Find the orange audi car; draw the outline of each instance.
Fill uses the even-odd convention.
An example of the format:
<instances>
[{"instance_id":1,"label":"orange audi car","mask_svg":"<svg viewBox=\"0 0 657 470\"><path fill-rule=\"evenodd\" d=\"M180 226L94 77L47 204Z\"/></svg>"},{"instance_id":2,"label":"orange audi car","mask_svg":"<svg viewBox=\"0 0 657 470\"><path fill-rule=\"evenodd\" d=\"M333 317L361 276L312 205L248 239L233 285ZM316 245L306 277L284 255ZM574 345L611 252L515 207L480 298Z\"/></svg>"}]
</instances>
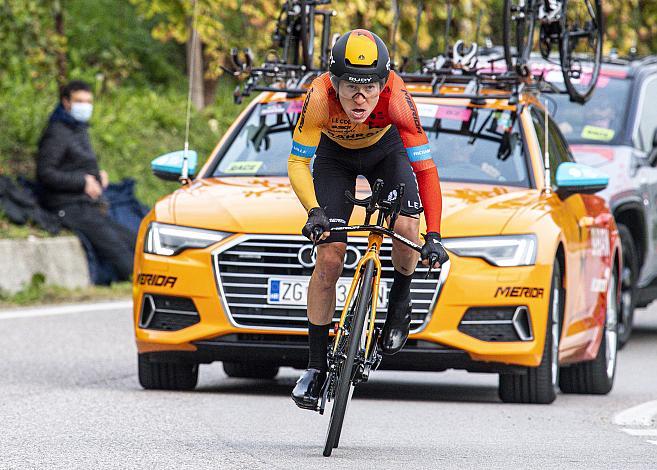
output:
<instances>
[{"instance_id":1,"label":"orange audi car","mask_svg":"<svg viewBox=\"0 0 657 470\"><path fill-rule=\"evenodd\" d=\"M594 169L574 162L564 138L532 92L501 95L499 89L482 89L477 99L435 97L427 84L406 82L416 97L419 117L428 136L441 178L443 195L442 235L451 260L439 274L426 278L426 268L418 267L412 285L412 331L404 350L383 360L380 368L436 372L454 368L499 374L499 395L504 402L552 403L559 388L566 393L609 393L613 384L616 362L621 253L616 225L604 200L594 194L607 186L608 177ZM201 169L196 172L194 153L186 160L184 172L198 173L178 190L160 200L141 224L135 260L134 315L140 385L148 389L194 389L200 364L222 361L227 376L273 379L281 366L304 368L307 360L306 299L308 281L315 261L311 244L299 234L307 216L289 185L286 168L294 126L304 97L268 91L256 98L232 125ZM366 248L366 237L351 237L343 277L337 287L336 320L355 266ZM383 324L393 269L389 243L383 246L383 287L376 322ZM179 152L153 160L153 171L164 178L179 178L182 164ZM365 180L357 182L358 197L365 197L370 189ZM440 92L464 93L464 86L446 84ZM363 211L355 209L351 222L362 223Z\"/></svg>"}]
</instances>

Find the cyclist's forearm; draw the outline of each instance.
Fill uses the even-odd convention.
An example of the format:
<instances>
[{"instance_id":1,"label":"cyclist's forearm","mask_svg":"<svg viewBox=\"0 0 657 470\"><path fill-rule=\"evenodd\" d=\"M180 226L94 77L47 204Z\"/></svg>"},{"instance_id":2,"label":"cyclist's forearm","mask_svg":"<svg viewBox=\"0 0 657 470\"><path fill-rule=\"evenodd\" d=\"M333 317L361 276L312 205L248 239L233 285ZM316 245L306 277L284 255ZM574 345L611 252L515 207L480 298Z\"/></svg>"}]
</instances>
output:
<instances>
[{"instance_id":1,"label":"cyclist's forearm","mask_svg":"<svg viewBox=\"0 0 657 470\"><path fill-rule=\"evenodd\" d=\"M294 155L290 155L288 162L288 175L292 186L295 193L302 204L307 211L319 205L316 198L312 175L310 171L310 158L301 157Z\"/></svg>"},{"instance_id":2,"label":"cyclist's forearm","mask_svg":"<svg viewBox=\"0 0 657 470\"><path fill-rule=\"evenodd\" d=\"M425 218L427 225L427 232L436 232L440 233L440 229L442 210L442 198L440 184L437 169L432 160L430 163L422 165L413 164L413 169L416 176L421 202L423 206Z\"/></svg>"}]
</instances>

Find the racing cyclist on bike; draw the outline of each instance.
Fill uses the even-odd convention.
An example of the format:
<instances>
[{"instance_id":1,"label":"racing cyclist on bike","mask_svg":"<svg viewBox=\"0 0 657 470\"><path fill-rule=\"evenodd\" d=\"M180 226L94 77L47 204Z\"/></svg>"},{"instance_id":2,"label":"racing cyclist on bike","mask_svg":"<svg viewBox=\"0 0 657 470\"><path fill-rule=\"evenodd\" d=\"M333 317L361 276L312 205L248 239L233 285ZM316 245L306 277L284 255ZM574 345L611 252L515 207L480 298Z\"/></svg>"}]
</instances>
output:
<instances>
[{"instance_id":1,"label":"racing cyclist on bike","mask_svg":"<svg viewBox=\"0 0 657 470\"><path fill-rule=\"evenodd\" d=\"M312 239L314 231L321 230L318 242L316 264L308 289L309 362L291 394L298 407L315 410L327 370L327 352L330 329L336 301L336 284L342 272L347 238L346 232L330 232L331 226L345 226L354 207L345 200L345 189L354 193L358 175L366 176L371 186L380 177L385 183L383 194L394 198L393 190L401 183L405 183L403 208L409 212L424 208L427 230L421 255L425 266L433 255L437 261L433 267L437 267L447 261L448 256L441 243L440 226L442 203L439 179L428 142L415 105L401 78L391 70L388 49L378 36L366 30L356 29L340 37L332 49L329 71L316 78L309 89L294 133L292 149L288 162L288 172L293 189L308 213L308 219L301 233ZM411 314L410 284L420 254L393 240L394 279L389 295L387 316L382 335L381 347L384 354L396 354L404 345L409 333ZM419 243L419 217L399 216L394 230L409 240ZM316 155L311 175L310 161Z\"/></svg>"}]
</instances>

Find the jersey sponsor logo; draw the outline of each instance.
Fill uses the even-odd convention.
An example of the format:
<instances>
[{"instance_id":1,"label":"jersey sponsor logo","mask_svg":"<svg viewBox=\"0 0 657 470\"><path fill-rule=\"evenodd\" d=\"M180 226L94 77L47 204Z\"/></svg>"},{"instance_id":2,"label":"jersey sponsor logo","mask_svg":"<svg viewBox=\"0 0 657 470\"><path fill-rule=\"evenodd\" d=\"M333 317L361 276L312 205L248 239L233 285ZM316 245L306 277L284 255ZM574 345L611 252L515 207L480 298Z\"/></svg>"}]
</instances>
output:
<instances>
[{"instance_id":1,"label":"jersey sponsor logo","mask_svg":"<svg viewBox=\"0 0 657 470\"><path fill-rule=\"evenodd\" d=\"M422 134L424 133L419 116L417 111L413 100L410 94L407 90L403 89L401 90L404 95L404 99L408 105L410 110L412 114L413 120L416 128L417 134Z\"/></svg>"},{"instance_id":2,"label":"jersey sponsor logo","mask_svg":"<svg viewBox=\"0 0 657 470\"><path fill-rule=\"evenodd\" d=\"M155 286L160 287L164 286L172 288L174 287L177 281L177 277L171 276L159 275L144 273L143 274L139 274L137 280L138 284L143 285Z\"/></svg>"},{"instance_id":3,"label":"jersey sponsor logo","mask_svg":"<svg viewBox=\"0 0 657 470\"><path fill-rule=\"evenodd\" d=\"M300 143L294 140L293 143L291 153L292 155L305 158L311 158L314 156L317 146L307 146Z\"/></svg>"},{"instance_id":4,"label":"jersey sponsor logo","mask_svg":"<svg viewBox=\"0 0 657 470\"><path fill-rule=\"evenodd\" d=\"M543 298L544 292L543 288L528 287L524 287L518 286L512 287L498 287L495 293L495 297L514 297L537 298Z\"/></svg>"},{"instance_id":5,"label":"jersey sponsor logo","mask_svg":"<svg viewBox=\"0 0 657 470\"><path fill-rule=\"evenodd\" d=\"M431 149L428 143L423 145L412 147L406 148L407 152L410 162L416 162L431 159Z\"/></svg>"},{"instance_id":6,"label":"jersey sponsor logo","mask_svg":"<svg viewBox=\"0 0 657 470\"><path fill-rule=\"evenodd\" d=\"M311 95L313 91L313 88L310 88L307 93L304 102L302 109L301 115L299 119L298 129L299 133L301 133L304 125L305 123L305 117L309 103Z\"/></svg>"}]
</instances>

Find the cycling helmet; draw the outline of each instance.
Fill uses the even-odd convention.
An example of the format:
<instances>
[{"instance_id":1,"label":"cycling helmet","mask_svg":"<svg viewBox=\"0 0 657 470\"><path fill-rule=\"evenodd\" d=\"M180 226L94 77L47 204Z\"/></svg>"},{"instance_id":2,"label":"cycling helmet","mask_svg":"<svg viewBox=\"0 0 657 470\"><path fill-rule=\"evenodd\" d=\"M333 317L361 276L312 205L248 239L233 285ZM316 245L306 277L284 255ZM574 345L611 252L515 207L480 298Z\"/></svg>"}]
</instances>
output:
<instances>
[{"instance_id":1,"label":"cycling helmet","mask_svg":"<svg viewBox=\"0 0 657 470\"><path fill-rule=\"evenodd\" d=\"M336 90L339 80L345 80L357 84L364 84L376 82L386 83L390 69L390 58L388 50L385 44L376 34L364 29L356 29L339 37L332 48L329 69L331 80Z\"/></svg>"}]
</instances>

